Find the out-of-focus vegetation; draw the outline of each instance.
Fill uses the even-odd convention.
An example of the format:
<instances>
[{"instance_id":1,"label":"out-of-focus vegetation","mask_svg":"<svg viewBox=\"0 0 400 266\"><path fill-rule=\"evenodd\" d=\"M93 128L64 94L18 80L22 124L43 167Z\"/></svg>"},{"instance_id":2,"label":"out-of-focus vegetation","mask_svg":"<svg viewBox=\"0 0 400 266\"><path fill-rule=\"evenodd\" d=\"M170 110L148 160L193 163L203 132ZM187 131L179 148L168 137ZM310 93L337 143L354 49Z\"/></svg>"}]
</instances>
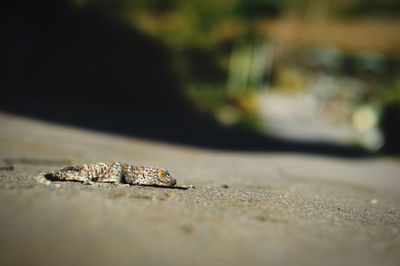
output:
<instances>
[{"instance_id":1,"label":"out-of-focus vegetation","mask_svg":"<svg viewBox=\"0 0 400 266\"><path fill-rule=\"evenodd\" d=\"M396 17L400 15L400 2L396 0L385 0L381 1L369 0L365 0L361 1L349 1L349 4L342 9L337 12L341 15L351 18L358 18L364 16L385 18L390 17Z\"/></svg>"},{"instance_id":2,"label":"out-of-focus vegetation","mask_svg":"<svg viewBox=\"0 0 400 266\"><path fill-rule=\"evenodd\" d=\"M378 120L386 105L400 102L400 2L396 0L340 0L336 1L322 0L315 1L311 0L294 1L284 0L228 0L222 1L200 0L185 1L171 0L73 0L74 6L79 9L92 9L103 15L132 26L160 40L173 52L174 60L173 64L183 83L183 92L200 109L214 114L217 119L227 124L234 124L253 129L258 127L256 106L254 98L258 90L280 90L292 93L311 93L318 98L321 112L325 112L339 120L356 121L354 125L359 132L361 145L363 145L363 134L370 134L362 131L365 126L358 116L365 114L366 107ZM379 122L368 125L376 130Z\"/></svg>"},{"instance_id":3,"label":"out-of-focus vegetation","mask_svg":"<svg viewBox=\"0 0 400 266\"><path fill-rule=\"evenodd\" d=\"M229 91L227 83L232 55L237 47L248 49L248 44L256 41L261 42L264 38L262 33L258 31L253 22L254 18L275 17L279 16L283 9L281 4L277 1L239 1L235 0L219 1L202 1L198 0L190 1L162 0L136 1L123 0L111 1L83 1L75 1L76 8L92 9L104 15L131 25L160 40L173 52L175 61L174 66L184 84L184 93L199 109L213 114L224 123L238 125L254 130L258 128L253 96L246 90Z\"/></svg>"}]
</instances>

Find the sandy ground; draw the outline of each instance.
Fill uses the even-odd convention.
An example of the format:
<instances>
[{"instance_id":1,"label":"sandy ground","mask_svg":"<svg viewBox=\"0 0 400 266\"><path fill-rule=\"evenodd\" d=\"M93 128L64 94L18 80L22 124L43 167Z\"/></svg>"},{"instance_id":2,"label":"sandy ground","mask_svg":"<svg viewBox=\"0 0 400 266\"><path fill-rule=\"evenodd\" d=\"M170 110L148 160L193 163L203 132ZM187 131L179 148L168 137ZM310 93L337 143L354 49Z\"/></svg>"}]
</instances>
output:
<instances>
[{"instance_id":1,"label":"sandy ground","mask_svg":"<svg viewBox=\"0 0 400 266\"><path fill-rule=\"evenodd\" d=\"M0 113L0 242L0 265L7 265L251 265L398 265L400 258L400 163L387 159L350 160L294 154L225 152L158 143L51 124ZM38 173L62 167L64 164L115 160L164 167L176 176L180 184L195 184L197 189L180 190L133 186L125 187L108 184L90 186L72 182L38 183L35 178Z\"/></svg>"}]
</instances>

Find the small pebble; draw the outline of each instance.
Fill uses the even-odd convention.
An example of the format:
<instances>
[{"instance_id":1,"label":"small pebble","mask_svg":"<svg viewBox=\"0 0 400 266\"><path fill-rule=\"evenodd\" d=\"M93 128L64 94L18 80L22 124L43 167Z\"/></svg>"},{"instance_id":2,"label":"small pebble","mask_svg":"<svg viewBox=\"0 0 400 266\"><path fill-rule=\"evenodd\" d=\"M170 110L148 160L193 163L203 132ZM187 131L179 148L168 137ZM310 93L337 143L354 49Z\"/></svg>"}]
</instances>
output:
<instances>
[{"instance_id":1,"label":"small pebble","mask_svg":"<svg viewBox=\"0 0 400 266\"><path fill-rule=\"evenodd\" d=\"M376 205L380 202L376 199L372 199L368 202L372 205Z\"/></svg>"},{"instance_id":2,"label":"small pebble","mask_svg":"<svg viewBox=\"0 0 400 266\"><path fill-rule=\"evenodd\" d=\"M194 226L192 224L188 223L184 224L181 227L184 233L189 234L193 232L194 230Z\"/></svg>"}]
</instances>

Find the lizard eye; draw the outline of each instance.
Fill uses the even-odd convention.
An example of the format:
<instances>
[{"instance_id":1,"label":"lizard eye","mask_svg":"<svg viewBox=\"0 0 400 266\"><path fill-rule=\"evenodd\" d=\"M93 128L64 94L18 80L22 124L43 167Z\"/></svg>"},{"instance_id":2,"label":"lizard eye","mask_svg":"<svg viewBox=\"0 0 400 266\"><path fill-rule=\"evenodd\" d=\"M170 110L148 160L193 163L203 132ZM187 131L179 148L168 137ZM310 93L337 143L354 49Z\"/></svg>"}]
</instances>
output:
<instances>
[{"instance_id":1,"label":"lizard eye","mask_svg":"<svg viewBox=\"0 0 400 266\"><path fill-rule=\"evenodd\" d=\"M157 174L158 177L162 178L166 176L166 172L163 170L159 170Z\"/></svg>"}]
</instances>

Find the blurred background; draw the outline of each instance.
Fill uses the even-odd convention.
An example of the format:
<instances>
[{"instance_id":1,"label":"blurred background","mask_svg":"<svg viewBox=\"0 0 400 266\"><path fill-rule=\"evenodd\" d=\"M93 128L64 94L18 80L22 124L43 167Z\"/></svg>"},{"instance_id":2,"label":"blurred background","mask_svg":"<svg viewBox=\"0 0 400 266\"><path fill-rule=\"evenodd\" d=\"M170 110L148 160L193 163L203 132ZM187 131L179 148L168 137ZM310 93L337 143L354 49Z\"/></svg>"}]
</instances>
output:
<instances>
[{"instance_id":1,"label":"blurred background","mask_svg":"<svg viewBox=\"0 0 400 266\"><path fill-rule=\"evenodd\" d=\"M185 1L171 0L39 0L2 3L1 13L1 95L0 106L2 110L85 127L159 140L226 149L306 152L343 155L358 155L375 153L400 154L400 2L396 0L297 0L226 0L222 1L200 0Z\"/></svg>"}]
</instances>

